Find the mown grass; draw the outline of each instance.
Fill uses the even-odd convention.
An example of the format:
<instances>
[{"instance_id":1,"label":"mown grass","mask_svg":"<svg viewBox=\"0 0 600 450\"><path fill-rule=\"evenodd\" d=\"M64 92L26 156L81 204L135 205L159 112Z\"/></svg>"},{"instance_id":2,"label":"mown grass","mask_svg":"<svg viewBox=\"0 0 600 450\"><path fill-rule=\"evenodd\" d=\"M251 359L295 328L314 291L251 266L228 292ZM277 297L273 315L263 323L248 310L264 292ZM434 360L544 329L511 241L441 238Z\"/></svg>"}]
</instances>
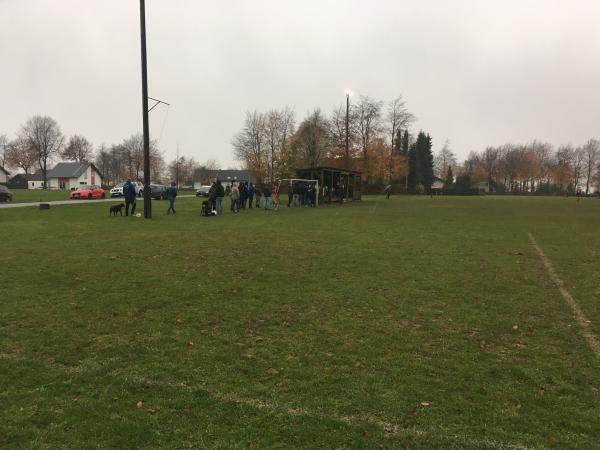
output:
<instances>
[{"instance_id":1,"label":"mown grass","mask_svg":"<svg viewBox=\"0 0 600 450\"><path fill-rule=\"evenodd\" d=\"M0 319L0 445L9 448L562 448L600 448L600 367L527 237L532 232L600 335L600 320L597 253L600 243L597 233L600 201L553 198L449 198L404 197L391 199L369 198L360 203L274 212L250 211L213 218L199 217L199 199L180 199L177 216L164 216L165 202L153 202L155 219L108 218L108 204L0 211L0 227L3 231Z\"/></svg>"},{"instance_id":2,"label":"mown grass","mask_svg":"<svg viewBox=\"0 0 600 450\"><path fill-rule=\"evenodd\" d=\"M11 189L13 196L13 203L26 203L46 201L69 200L70 191L64 190L50 189L46 190L40 189Z\"/></svg>"}]
</instances>

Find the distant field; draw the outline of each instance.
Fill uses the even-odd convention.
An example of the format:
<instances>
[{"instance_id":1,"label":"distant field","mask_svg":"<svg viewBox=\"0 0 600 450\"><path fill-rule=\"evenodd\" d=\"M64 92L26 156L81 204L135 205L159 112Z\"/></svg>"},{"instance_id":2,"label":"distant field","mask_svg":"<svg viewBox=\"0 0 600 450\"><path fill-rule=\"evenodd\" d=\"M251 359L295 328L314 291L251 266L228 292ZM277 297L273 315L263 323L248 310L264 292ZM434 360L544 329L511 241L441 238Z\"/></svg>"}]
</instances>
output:
<instances>
[{"instance_id":1,"label":"distant field","mask_svg":"<svg viewBox=\"0 0 600 450\"><path fill-rule=\"evenodd\" d=\"M500 197L398 197L390 199L370 197L353 204L265 212L253 210L214 218L199 217L200 199L179 199L176 216L165 216L166 203L153 202L155 219L109 218L106 204L54 207L47 211L32 209L0 210L0 227L2 231L0 329L0 447L24 449L83 448L248 448L575 449L600 449L600 360L593 352L527 236L531 232L589 321L589 332L600 337L600 199Z\"/></svg>"}]
</instances>

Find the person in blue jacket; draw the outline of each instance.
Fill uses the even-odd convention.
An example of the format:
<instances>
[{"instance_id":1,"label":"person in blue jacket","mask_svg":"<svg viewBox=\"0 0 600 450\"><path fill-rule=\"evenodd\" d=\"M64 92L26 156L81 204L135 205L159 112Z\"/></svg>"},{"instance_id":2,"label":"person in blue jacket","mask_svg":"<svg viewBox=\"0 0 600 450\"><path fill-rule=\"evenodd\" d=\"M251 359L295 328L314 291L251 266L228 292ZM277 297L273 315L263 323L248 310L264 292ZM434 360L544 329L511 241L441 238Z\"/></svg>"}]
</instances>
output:
<instances>
[{"instance_id":1,"label":"person in blue jacket","mask_svg":"<svg viewBox=\"0 0 600 450\"><path fill-rule=\"evenodd\" d=\"M136 207L136 190L134 185L132 184L131 179L128 179L123 187L123 195L125 199L126 209L125 207L126 216L130 215L129 214L129 210L130 206L132 207L131 211L131 215L134 216Z\"/></svg>"},{"instance_id":2,"label":"person in blue jacket","mask_svg":"<svg viewBox=\"0 0 600 450\"><path fill-rule=\"evenodd\" d=\"M170 187L166 189L165 196L169 203L169 206L167 210L167 215L176 213L174 206L175 200L177 196L177 186L175 182L172 182Z\"/></svg>"}]
</instances>

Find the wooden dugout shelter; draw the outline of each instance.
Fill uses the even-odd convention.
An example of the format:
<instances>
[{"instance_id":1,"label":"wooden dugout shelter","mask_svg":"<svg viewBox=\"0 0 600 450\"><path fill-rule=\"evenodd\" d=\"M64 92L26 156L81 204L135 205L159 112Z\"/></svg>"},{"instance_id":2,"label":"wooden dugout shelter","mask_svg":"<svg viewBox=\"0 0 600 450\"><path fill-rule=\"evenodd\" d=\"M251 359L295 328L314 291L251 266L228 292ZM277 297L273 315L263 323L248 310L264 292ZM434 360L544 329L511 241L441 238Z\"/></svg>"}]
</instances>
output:
<instances>
[{"instance_id":1,"label":"wooden dugout shelter","mask_svg":"<svg viewBox=\"0 0 600 450\"><path fill-rule=\"evenodd\" d=\"M343 200L354 201L361 200L361 172L350 170L324 166L301 169L296 170L297 177L300 179L317 180L319 184L319 203L324 202L333 202Z\"/></svg>"}]
</instances>

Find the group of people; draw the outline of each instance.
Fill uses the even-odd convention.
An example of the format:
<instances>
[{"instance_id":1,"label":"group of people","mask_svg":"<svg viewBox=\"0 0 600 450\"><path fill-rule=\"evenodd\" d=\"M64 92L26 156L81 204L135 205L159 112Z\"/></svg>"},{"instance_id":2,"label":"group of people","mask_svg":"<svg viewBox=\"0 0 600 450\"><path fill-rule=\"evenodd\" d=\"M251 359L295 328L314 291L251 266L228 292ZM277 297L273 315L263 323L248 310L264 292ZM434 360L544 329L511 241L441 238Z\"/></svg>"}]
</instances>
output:
<instances>
[{"instance_id":1,"label":"group of people","mask_svg":"<svg viewBox=\"0 0 600 450\"><path fill-rule=\"evenodd\" d=\"M237 214L241 209L257 209L261 208L261 200L265 210L271 209L271 205L276 211L279 207L279 184L275 183L270 184L256 185L251 182L244 182L234 183L224 188L220 180L216 180L212 185L208 192L208 205L211 211L215 211L217 215L223 215L223 204L225 195L229 194L231 198L230 211Z\"/></svg>"},{"instance_id":2,"label":"group of people","mask_svg":"<svg viewBox=\"0 0 600 450\"><path fill-rule=\"evenodd\" d=\"M317 203L317 193L316 184L301 180L291 180L288 186L288 200L287 207L304 206L311 207L315 207Z\"/></svg>"}]
</instances>

